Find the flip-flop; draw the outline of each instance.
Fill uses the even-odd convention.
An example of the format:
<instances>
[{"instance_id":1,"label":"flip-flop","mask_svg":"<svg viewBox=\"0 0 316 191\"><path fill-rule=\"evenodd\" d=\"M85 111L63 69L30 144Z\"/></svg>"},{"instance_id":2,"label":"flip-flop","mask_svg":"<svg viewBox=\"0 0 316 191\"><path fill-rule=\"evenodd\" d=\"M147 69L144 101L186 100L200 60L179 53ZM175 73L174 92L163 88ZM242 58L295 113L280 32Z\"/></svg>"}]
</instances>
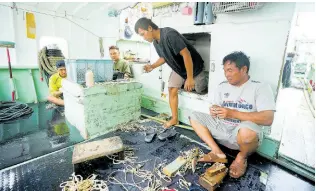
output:
<instances>
[{"instance_id":1,"label":"flip-flop","mask_svg":"<svg viewBox=\"0 0 316 191\"><path fill-rule=\"evenodd\" d=\"M227 158L222 158L217 155L218 154L211 153L207 153L209 154L206 154L201 158L197 161L200 162L210 163L214 162L227 163Z\"/></svg>"},{"instance_id":2,"label":"flip-flop","mask_svg":"<svg viewBox=\"0 0 316 191\"><path fill-rule=\"evenodd\" d=\"M152 129L148 130L145 134L145 142L149 143L152 142L157 133L156 130Z\"/></svg>"},{"instance_id":3,"label":"flip-flop","mask_svg":"<svg viewBox=\"0 0 316 191\"><path fill-rule=\"evenodd\" d=\"M232 178L237 178L235 179L239 178L244 175L247 169L247 159L244 164L243 166L241 163L236 162L236 160L234 160L230 167L230 169L229 173ZM236 170L237 174L238 175L232 175L231 170L233 167Z\"/></svg>"},{"instance_id":4,"label":"flip-flop","mask_svg":"<svg viewBox=\"0 0 316 191\"><path fill-rule=\"evenodd\" d=\"M165 129L159 133L158 138L158 139L162 141L168 138L170 138L174 137L177 133L177 131L173 128L169 128L171 129Z\"/></svg>"}]
</instances>

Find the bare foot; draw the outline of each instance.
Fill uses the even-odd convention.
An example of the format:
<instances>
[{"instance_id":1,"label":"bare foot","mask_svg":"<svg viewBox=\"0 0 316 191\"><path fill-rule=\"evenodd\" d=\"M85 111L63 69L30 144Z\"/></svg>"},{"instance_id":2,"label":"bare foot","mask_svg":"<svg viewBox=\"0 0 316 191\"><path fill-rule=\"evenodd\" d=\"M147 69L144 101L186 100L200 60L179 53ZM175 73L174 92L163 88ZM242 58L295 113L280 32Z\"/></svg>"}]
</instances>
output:
<instances>
[{"instance_id":1,"label":"bare foot","mask_svg":"<svg viewBox=\"0 0 316 191\"><path fill-rule=\"evenodd\" d=\"M244 175L245 171L246 173L247 165L247 160L239 154L238 154L236 158L232 163L230 167L230 171L229 172L231 177L235 178L239 178Z\"/></svg>"},{"instance_id":2,"label":"bare foot","mask_svg":"<svg viewBox=\"0 0 316 191\"><path fill-rule=\"evenodd\" d=\"M179 123L178 119L172 119L168 121L163 124L164 129L165 128L169 128L174 125L178 125Z\"/></svg>"}]
</instances>

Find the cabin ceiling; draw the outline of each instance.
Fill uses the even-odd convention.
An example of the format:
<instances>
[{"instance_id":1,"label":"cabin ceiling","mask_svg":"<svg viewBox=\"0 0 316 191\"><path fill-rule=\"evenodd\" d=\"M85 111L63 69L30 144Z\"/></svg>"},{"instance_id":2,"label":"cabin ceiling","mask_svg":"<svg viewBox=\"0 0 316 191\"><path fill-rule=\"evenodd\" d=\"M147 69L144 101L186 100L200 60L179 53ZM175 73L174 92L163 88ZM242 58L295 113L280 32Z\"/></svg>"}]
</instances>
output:
<instances>
[{"instance_id":1,"label":"cabin ceiling","mask_svg":"<svg viewBox=\"0 0 316 191\"><path fill-rule=\"evenodd\" d=\"M53 3L49 2L22 2L20 3L16 3L17 8L18 7L27 6L36 8L38 10L49 11L54 12L57 14L65 14L65 12L69 15L73 16L87 19L93 12L102 10L111 9L116 9L118 10L126 7L135 5L136 2L57 2Z\"/></svg>"}]
</instances>

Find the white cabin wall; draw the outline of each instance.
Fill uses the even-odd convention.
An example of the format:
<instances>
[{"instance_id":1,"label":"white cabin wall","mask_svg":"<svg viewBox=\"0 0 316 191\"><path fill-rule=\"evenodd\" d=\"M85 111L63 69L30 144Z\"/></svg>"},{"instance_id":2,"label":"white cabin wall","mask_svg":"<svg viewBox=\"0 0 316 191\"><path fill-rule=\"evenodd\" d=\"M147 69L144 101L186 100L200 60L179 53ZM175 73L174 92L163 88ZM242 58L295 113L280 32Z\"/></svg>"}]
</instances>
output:
<instances>
[{"instance_id":1,"label":"white cabin wall","mask_svg":"<svg viewBox=\"0 0 316 191\"><path fill-rule=\"evenodd\" d=\"M26 25L26 17L25 14L27 13L21 10L15 11L17 10L13 10L14 23L15 29L15 37L16 48L17 66L37 66L37 54L38 50L37 45L38 39L40 35L43 31L48 32L44 34L46 35L44 36L53 36L52 32L53 30L53 20L52 18L47 16L37 17L37 15L35 15L36 28L36 39L33 39L27 38ZM44 26L46 27L39 27L41 26L45 25Z\"/></svg>"},{"instance_id":2,"label":"white cabin wall","mask_svg":"<svg viewBox=\"0 0 316 191\"><path fill-rule=\"evenodd\" d=\"M0 21L1 25L0 36L0 41L6 41L15 42L14 28L13 21L13 15L11 9L10 9L6 7L0 6ZM0 66L7 66L8 64L6 49L4 48L0 48ZM11 64L14 65L16 65L16 53L15 49L10 49ZM1 3L5 5L11 6L12 3Z\"/></svg>"},{"instance_id":3,"label":"white cabin wall","mask_svg":"<svg viewBox=\"0 0 316 191\"><path fill-rule=\"evenodd\" d=\"M215 63L215 72L209 71L209 92L207 96L211 98L215 89L221 81L225 80L222 65L222 58L233 51L243 51L251 58L250 74L252 79L267 82L272 88L275 94L277 89L279 79L280 71L282 67L285 48L288 34L291 26L291 22L295 7L295 3L265 3L262 8L254 11L225 14L217 14L217 19L213 25L205 25L199 26L193 25L193 20L194 10L192 16L183 15L180 13L175 13L171 16L159 16L152 19L159 27L173 27L181 33L197 33L206 32L211 34L211 47L207 49L200 45L198 49L203 52L208 51L210 55L209 63ZM192 94L182 93L179 96L179 107L184 109L195 110L208 113L209 101L205 97L201 99ZM168 102L168 98L160 97L160 91L158 69L154 75L144 74L142 81L147 90L143 94L158 98ZM171 70L166 64L162 70L163 81L168 81ZM151 54L153 58L155 51L153 48ZM190 6L194 7L194 3L190 3ZM183 3L182 7L187 5ZM166 87L164 92L167 93Z\"/></svg>"},{"instance_id":4,"label":"white cabin wall","mask_svg":"<svg viewBox=\"0 0 316 191\"><path fill-rule=\"evenodd\" d=\"M284 21L275 21L277 22L255 23L244 25L229 25L214 29L212 32L212 47L211 45L212 58L215 64L215 72L210 74L211 78L210 77L209 85L212 89L217 86L220 82L225 80L222 63L223 57L233 51L240 50L247 54L250 58L250 69L249 73L252 79L269 83L275 93L276 93L281 67L283 63L283 59L290 22ZM233 35L230 31L234 31Z\"/></svg>"},{"instance_id":5,"label":"white cabin wall","mask_svg":"<svg viewBox=\"0 0 316 191\"><path fill-rule=\"evenodd\" d=\"M207 32L211 33L211 44L210 59L216 64L216 71L210 74L209 87L211 91L221 81L225 79L221 67L222 58L227 54L234 50L242 50L251 57L252 64L250 68L251 75L255 80L266 81L276 90L279 74L281 67L286 40L295 5L295 3L266 3L261 9L255 11L225 14L218 14L216 22L212 25L198 26L193 25L193 14L189 16L181 13L172 13L172 16L162 16L154 17L153 20L159 27L172 27L183 33L194 32ZM15 33L10 33L1 31L0 36L16 42L17 60L17 65L37 65L37 53L39 49L39 40L41 36L53 36L64 38L68 43L69 58L100 58L98 38L66 19L34 13L36 21L36 40L26 38L26 32L24 11L20 10L16 11L5 7L1 7L1 19L4 18L7 27ZM95 11L90 17L88 21L73 18L72 20L86 28L98 36L102 36L105 53L105 58L109 58L108 47L116 43L119 38L119 17L113 17L109 18L106 11ZM164 65L162 73L163 80L167 82L169 76L170 68ZM2 52L0 60L6 60L6 56ZM266 78L263 71L269 72L269 78ZM35 7L28 7L23 7L36 11ZM154 55L154 49L151 49L150 54ZM190 6L194 7L194 3L189 3ZM155 78L161 76L158 72ZM187 5L182 4L181 8ZM43 10L37 10L43 12Z\"/></svg>"},{"instance_id":6,"label":"white cabin wall","mask_svg":"<svg viewBox=\"0 0 316 191\"><path fill-rule=\"evenodd\" d=\"M245 52L250 58L251 63L249 72L252 79L268 83L272 88L274 93L276 94L281 69L283 64L283 60L287 42L288 35L291 27L291 22L295 7L295 3L266 3L263 7L257 11L228 14L223 14L218 17L217 21L212 30L211 57L215 64L215 72L210 73L210 78L209 85L211 92L222 81L225 79L222 67L222 61L223 57L233 51L239 50Z\"/></svg>"},{"instance_id":7,"label":"white cabin wall","mask_svg":"<svg viewBox=\"0 0 316 191\"><path fill-rule=\"evenodd\" d=\"M69 58L81 58L100 59L99 38L66 19L42 14L34 13L36 25L36 39L30 39L26 37L26 30L25 11L18 9L18 11L12 9L8 7L0 7L0 19L1 23L4 23L6 30L1 30L0 35L0 40L7 41L13 41L17 44L15 49L10 49L12 60L12 65L23 66L38 66L37 56L40 46L40 37L45 36L58 37L66 40L68 44L68 52ZM105 59L110 59L108 51L109 46L115 44L118 39L118 17L114 18L110 18L107 16L107 12L95 11L88 20L77 19L75 18L70 18L71 20L99 36L103 37L103 42L105 57ZM5 49L1 48L0 51L0 65L7 66L7 59ZM53 13L43 10L38 10L34 7L24 5L18 7L30 10L49 14ZM15 52L17 53L15 57Z\"/></svg>"},{"instance_id":8,"label":"white cabin wall","mask_svg":"<svg viewBox=\"0 0 316 191\"><path fill-rule=\"evenodd\" d=\"M245 12L222 14L217 14L217 18L214 25L193 26L193 15L189 16L177 13L169 17L154 17L153 20L159 27L173 27L181 33L210 32L211 36L211 43L210 60L215 63L215 72L210 72L209 87L209 97L219 83L225 79L222 67L222 59L228 54L233 51L244 51L251 59L250 74L253 79L266 82L270 84L275 94L276 93L280 71L282 66L287 37L291 26L291 22L295 7L295 3L265 3L263 7L257 10ZM189 4L193 7L192 3Z\"/></svg>"}]
</instances>

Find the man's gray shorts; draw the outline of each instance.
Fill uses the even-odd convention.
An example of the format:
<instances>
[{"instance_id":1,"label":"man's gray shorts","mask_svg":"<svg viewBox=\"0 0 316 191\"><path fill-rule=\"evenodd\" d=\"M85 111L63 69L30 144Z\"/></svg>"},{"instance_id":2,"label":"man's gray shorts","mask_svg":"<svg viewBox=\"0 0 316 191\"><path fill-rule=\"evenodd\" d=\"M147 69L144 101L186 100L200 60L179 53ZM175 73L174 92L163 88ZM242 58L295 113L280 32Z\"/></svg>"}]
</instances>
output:
<instances>
[{"instance_id":1,"label":"man's gray shorts","mask_svg":"<svg viewBox=\"0 0 316 191\"><path fill-rule=\"evenodd\" d=\"M208 128L211 133L212 137L218 141L221 144L231 149L238 150L239 150L239 146L237 142L237 135L240 128L247 128L256 132L259 140L259 145L261 144L263 137L262 127L254 123L249 121L245 121L241 122L238 126L229 126L223 123L220 119L218 120L214 118L209 114L194 111L190 117L190 119L191 119L198 122L202 125Z\"/></svg>"},{"instance_id":2,"label":"man's gray shorts","mask_svg":"<svg viewBox=\"0 0 316 191\"><path fill-rule=\"evenodd\" d=\"M207 83L206 76L204 71L203 71L195 77L194 78L195 84L195 88L194 88L197 93L201 93L203 91L207 88ZM172 71L169 78L168 87L170 88L175 87L180 89L184 83L186 81L180 75L173 71Z\"/></svg>"}]
</instances>

